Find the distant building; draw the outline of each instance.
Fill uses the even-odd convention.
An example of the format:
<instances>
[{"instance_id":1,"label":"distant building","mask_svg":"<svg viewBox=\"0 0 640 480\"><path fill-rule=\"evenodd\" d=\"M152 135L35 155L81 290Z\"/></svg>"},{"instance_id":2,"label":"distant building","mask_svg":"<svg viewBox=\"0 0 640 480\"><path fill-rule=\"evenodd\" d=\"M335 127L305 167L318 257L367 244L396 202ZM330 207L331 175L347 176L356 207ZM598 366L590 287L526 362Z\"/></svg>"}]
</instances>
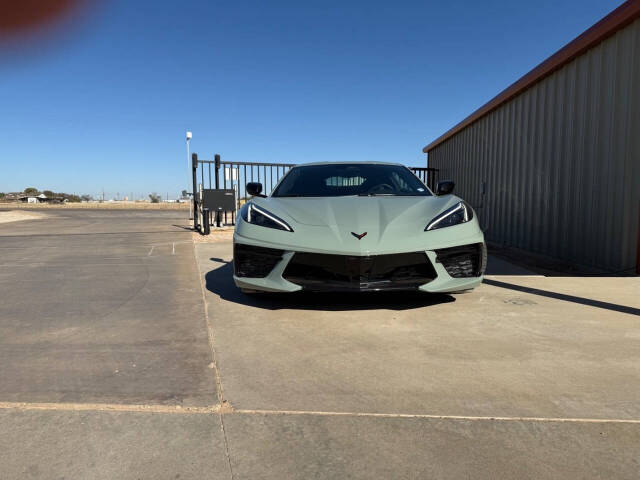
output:
<instances>
[{"instance_id":1,"label":"distant building","mask_svg":"<svg viewBox=\"0 0 640 480\"><path fill-rule=\"evenodd\" d=\"M25 195L21 192L14 201L19 201L23 203L61 203L69 201L62 196L54 197L48 197L44 194L34 195Z\"/></svg>"},{"instance_id":2,"label":"distant building","mask_svg":"<svg viewBox=\"0 0 640 480\"><path fill-rule=\"evenodd\" d=\"M20 201L24 203L47 203L51 201L53 199L48 198L47 196L43 194L38 194L40 195L24 195L19 198Z\"/></svg>"}]
</instances>

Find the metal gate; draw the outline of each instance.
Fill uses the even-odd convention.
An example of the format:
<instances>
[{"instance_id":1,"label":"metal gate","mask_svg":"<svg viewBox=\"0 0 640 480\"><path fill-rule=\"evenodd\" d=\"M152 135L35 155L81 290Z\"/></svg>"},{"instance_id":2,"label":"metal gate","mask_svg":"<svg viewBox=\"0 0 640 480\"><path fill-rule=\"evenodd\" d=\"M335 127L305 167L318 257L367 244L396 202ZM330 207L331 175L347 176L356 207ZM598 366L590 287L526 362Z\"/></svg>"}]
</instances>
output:
<instances>
[{"instance_id":1,"label":"metal gate","mask_svg":"<svg viewBox=\"0 0 640 480\"><path fill-rule=\"evenodd\" d=\"M263 186L263 193L268 196L273 190L279 181L295 164L246 162L230 162L221 160L220 155L216 154L213 160L208 159L200 160L194 152L192 159L194 227L204 232L213 221L219 226L223 224L235 224L236 213L249 199L246 190L246 183L251 182L260 182ZM217 212L205 212L203 207L202 192L209 189L220 190L232 190L235 197L235 209L231 211ZM435 192L439 176L438 169L425 167L408 167L414 174L433 191ZM206 229L204 224L208 222Z\"/></svg>"},{"instance_id":2,"label":"metal gate","mask_svg":"<svg viewBox=\"0 0 640 480\"><path fill-rule=\"evenodd\" d=\"M194 227L199 228L198 214L202 214L202 203L199 192L208 189L214 189L233 190L235 197L235 211L216 212L215 219L216 223L235 224L236 213L248 199L246 188L247 182L260 182L263 186L263 194L268 195L274 189L278 182L295 164L275 163L243 162L230 162L221 160L220 155L216 154L213 160L200 160L195 152L192 156L192 167L194 200ZM213 218L209 218L210 223Z\"/></svg>"}]
</instances>

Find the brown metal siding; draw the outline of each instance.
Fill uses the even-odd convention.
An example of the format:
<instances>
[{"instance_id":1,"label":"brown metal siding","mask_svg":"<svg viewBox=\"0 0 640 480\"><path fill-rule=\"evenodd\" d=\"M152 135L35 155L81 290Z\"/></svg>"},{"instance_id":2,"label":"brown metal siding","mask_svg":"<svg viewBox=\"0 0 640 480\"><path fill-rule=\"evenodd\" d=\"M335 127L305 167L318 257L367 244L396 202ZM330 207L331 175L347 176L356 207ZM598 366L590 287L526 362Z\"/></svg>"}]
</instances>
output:
<instances>
[{"instance_id":1,"label":"brown metal siding","mask_svg":"<svg viewBox=\"0 0 640 480\"><path fill-rule=\"evenodd\" d=\"M466 118L425 147L422 152L428 152L474 122L513 98L544 78L612 35L640 17L640 0L628 0L608 15L525 75L478 109Z\"/></svg>"},{"instance_id":2,"label":"brown metal siding","mask_svg":"<svg viewBox=\"0 0 640 480\"><path fill-rule=\"evenodd\" d=\"M638 244L638 211L640 203L640 19L626 27L429 151L429 166L441 169L440 179L450 178L457 182L457 193L475 206L489 240L584 264L617 270L635 267ZM482 182L486 182L486 195L482 196Z\"/></svg>"}]
</instances>

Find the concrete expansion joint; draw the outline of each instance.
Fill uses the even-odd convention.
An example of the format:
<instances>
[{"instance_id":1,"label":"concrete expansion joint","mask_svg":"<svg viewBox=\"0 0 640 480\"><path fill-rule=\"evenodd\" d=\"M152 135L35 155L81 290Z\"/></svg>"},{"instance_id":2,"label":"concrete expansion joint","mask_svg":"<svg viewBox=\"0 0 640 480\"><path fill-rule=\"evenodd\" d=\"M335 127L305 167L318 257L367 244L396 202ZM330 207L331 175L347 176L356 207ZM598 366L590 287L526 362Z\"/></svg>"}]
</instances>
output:
<instances>
[{"instance_id":1,"label":"concrete expansion joint","mask_svg":"<svg viewBox=\"0 0 640 480\"><path fill-rule=\"evenodd\" d=\"M193 256L199 278L201 289L204 313L205 324L207 331L209 345L211 353L211 362L210 366L214 372L214 376L218 401L222 402L216 406L220 421L220 427L222 435L227 463L231 480L234 478L233 470L228 439L225 429L223 413L229 413L233 411L232 407L224 398L220 372L218 366L214 340L214 336L213 327L210 320L208 312L208 305L206 297L205 285L197 256L195 243L192 239L193 251Z\"/></svg>"},{"instance_id":2,"label":"concrete expansion joint","mask_svg":"<svg viewBox=\"0 0 640 480\"><path fill-rule=\"evenodd\" d=\"M227 465L229 470L229 475L232 480L234 477L233 468L230 455L230 449L228 439L226 432L224 423L222 407L220 405L218 411L220 422L220 426L223 439L225 455L227 461Z\"/></svg>"},{"instance_id":3,"label":"concrete expansion joint","mask_svg":"<svg viewBox=\"0 0 640 480\"><path fill-rule=\"evenodd\" d=\"M513 422L562 423L596 423L603 424L610 423L633 424L640 424L640 419L600 418L543 417L507 416L483 416L461 415L418 414L396 413L378 413L356 412L314 411L292 410L266 410L244 409L233 409L231 414L259 415L276 415L287 416L291 415L310 416L360 417L375 418L420 419L442 420L475 421Z\"/></svg>"},{"instance_id":4,"label":"concrete expansion joint","mask_svg":"<svg viewBox=\"0 0 640 480\"><path fill-rule=\"evenodd\" d=\"M60 411L119 412L142 413L183 414L218 414L221 410L220 404L204 406L165 405L149 404L116 404L94 403L66 403L44 402L0 402L0 410L6 410L10 409L27 411L32 410Z\"/></svg>"},{"instance_id":5,"label":"concrete expansion joint","mask_svg":"<svg viewBox=\"0 0 640 480\"><path fill-rule=\"evenodd\" d=\"M235 411L231 404L226 400L222 400L224 401L220 404L216 405L218 409L218 413L222 414L226 414L235 413Z\"/></svg>"},{"instance_id":6,"label":"concrete expansion joint","mask_svg":"<svg viewBox=\"0 0 640 480\"><path fill-rule=\"evenodd\" d=\"M209 347L211 352L211 359L210 368L214 371L217 395L220 402L225 403L220 373L217 362L217 357L214 342L214 336L213 327L210 321L208 310L208 306L206 298L205 286L202 273L198 262L196 249L194 241L192 242L193 246L194 261L198 273L202 296L205 324L207 331Z\"/></svg>"},{"instance_id":7,"label":"concrete expansion joint","mask_svg":"<svg viewBox=\"0 0 640 480\"><path fill-rule=\"evenodd\" d=\"M484 416L390 413L352 412L297 410L239 409L234 409L228 401L219 404L203 406L162 405L144 404L115 404L93 403L62 403L30 402L0 402L0 410L20 410L24 411L35 410L62 411L124 412L135 413L183 414L218 415L221 419L227 415L254 415L352 417L414 419L451 420L465 421L500 422L534 422L557 423L640 424L640 419L608 418L535 417L515 416Z\"/></svg>"}]
</instances>

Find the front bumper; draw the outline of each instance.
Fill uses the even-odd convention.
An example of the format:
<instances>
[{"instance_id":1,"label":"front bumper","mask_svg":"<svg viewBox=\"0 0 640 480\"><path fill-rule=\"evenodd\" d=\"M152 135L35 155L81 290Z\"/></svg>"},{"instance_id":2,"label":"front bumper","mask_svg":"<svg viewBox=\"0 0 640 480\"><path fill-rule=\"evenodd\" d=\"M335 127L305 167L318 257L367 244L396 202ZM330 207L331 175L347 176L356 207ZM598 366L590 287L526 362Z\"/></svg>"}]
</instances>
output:
<instances>
[{"instance_id":1,"label":"front bumper","mask_svg":"<svg viewBox=\"0 0 640 480\"><path fill-rule=\"evenodd\" d=\"M377 255L339 255L320 252L298 252L264 247L243 242L237 235L234 239L234 281L239 288L276 292L291 292L300 290L319 291L372 291L395 290L419 290L429 292L449 292L470 289L481 283L486 263L486 249L483 241L440 249Z\"/></svg>"}]
</instances>

